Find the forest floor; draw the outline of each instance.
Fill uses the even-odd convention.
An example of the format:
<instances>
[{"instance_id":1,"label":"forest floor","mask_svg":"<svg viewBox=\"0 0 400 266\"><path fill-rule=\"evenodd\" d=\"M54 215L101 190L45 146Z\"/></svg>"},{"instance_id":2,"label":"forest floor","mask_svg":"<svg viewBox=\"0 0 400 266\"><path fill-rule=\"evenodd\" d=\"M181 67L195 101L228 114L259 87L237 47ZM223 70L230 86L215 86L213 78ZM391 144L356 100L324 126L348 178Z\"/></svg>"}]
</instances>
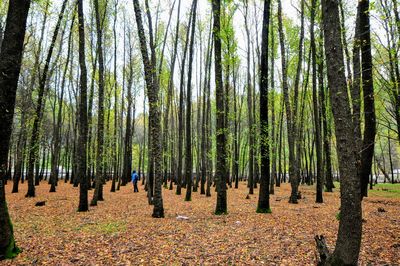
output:
<instances>
[{"instance_id":1,"label":"forest floor","mask_svg":"<svg viewBox=\"0 0 400 266\"><path fill-rule=\"evenodd\" d=\"M147 198L142 186L140 192L134 194L131 185L122 188L117 193L109 193L110 181L105 187L105 200L96 207L91 207L88 213L77 213L77 209L79 189L60 182L56 193L48 193L49 187L43 182L36 190L37 198L25 198L27 184L21 185L19 194L11 194L11 183L6 186L8 204L14 226L16 242L23 251L15 260L0 261L0 265L217 265L315 265L317 258L314 239L314 235L325 235L329 246L334 247L338 226L339 192L324 193L324 204L314 204L315 193L312 187L300 186L303 197L297 205L289 204L290 185L282 185L271 198L272 214L259 214L255 213L258 196L258 190L246 200L247 190L245 183L240 183L240 189L228 189L228 214L220 216L213 215L216 199L214 190L210 199L198 193L193 193L191 202L184 202L185 189L182 196L175 195L175 191L163 190L165 213L166 217L162 219L151 218L152 207L147 204ZM375 187L375 193L363 201L363 236L360 257L360 265L400 265L400 198L387 196L389 192L383 187ZM46 205L42 207L35 207L35 202L46 200ZM189 220L177 220L178 215L187 216ZM400 184L390 188L394 190L400 190ZM377 208L384 208L385 212L379 212Z\"/></svg>"}]
</instances>

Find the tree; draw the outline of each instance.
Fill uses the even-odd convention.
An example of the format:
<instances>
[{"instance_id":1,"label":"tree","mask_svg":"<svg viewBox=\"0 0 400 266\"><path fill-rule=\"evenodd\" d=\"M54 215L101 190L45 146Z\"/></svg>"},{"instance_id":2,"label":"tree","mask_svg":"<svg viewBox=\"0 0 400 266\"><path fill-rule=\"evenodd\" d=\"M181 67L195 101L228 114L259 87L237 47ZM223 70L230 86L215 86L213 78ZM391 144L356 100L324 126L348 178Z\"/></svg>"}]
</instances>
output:
<instances>
[{"instance_id":1,"label":"tree","mask_svg":"<svg viewBox=\"0 0 400 266\"><path fill-rule=\"evenodd\" d=\"M260 84L260 143L261 165L260 189L257 212L262 213L271 213L269 198L270 174L270 153L268 114L269 107L268 106L268 55L269 33L270 7L270 0L264 0L263 22L262 27L261 63Z\"/></svg>"},{"instance_id":2,"label":"tree","mask_svg":"<svg viewBox=\"0 0 400 266\"><path fill-rule=\"evenodd\" d=\"M61 92L59 100L57 119L57 124L54 130L54 144L52 160L51 166L50 181L51 185L50 192L56 192L56 187L57 181L59 177L58 174L58 166L60 158L60 150L61 134L60 130L62 119L62 105L64 94L66 76L68 69L69 62L71 49L71 40L72 36L73 20L71 26L71 30L68 42L68 46L67 57L66 61L63 75L63 79L61 87ZM62 18L64 13L67 2L67 0L64 0L61 10L60 14L60 18Z\"/></svg>"},{"instance_id":3,"label":"tree","mask_svg":"<svg viewBox=\"0 0 400 266\"><path fill-rule=\"evenodd\" d=\"M2 122L0 129L0 258L12 258L19 252L14 239L13 228L7 207L5 191L5 185L11 134L18 81L21 67L24 39L25 35L27 18L31 2L30 0L16 0L9 2L6 24L0 54L0 82L0 119Z\"/></svg>"},{"instance_id":4,"label":"tree","mask_svg":"<svg viewBox=\"0 0 400 266\"><path fill-rule=\"evenodd\" d=\"M98 89L98 113L97 136L97 147L96 170L96 180L95 189L92 200L90 204L92 206L96 206L98 200L103 201L103 191L104 159L104 118L104 91L105 87L104 80L104 67L103 44L103 31L101 22L103 18L100 17L99 0L94 0L95 15L96 19L97 41L97 47L99 70Z\"/></svg>"},{"instance_id":5,"label":"tree","mask_svg":"<svg viewBox=\"0 0 400 266\"><path fill-rule=\"evenodd\" d=\"M299 179L299 154L296 154L297 128L296 119L297 121L298 91L302 57L302 39L304 36L304 0L302 0L302 23L299 47L299 58L296 75L294 89L293 104L291 103L289 90L288 77L287 61L285 45L285 38L283 29L282 8L281 0L278 0L278 27L281 51L282 79L282 87L285 107L286 111L287 129L288 134L287 134L289 150L289 173L292 190L289 202L292 203L297 203Z\"/></svg>"},{"instance_id":6,"label":"tree","mask_svg":"<svg viewBox=\"0 0 400 266\"><path fill-rule=\"evenodd\" d=\"M217 108L216 109L216 138L217 146L216 171L215 176L217 187L217 201L215 214L219 215L227 213L227 204L226 181L226 170L227 172L226 157L227 154L226 149L226 126L224 122L225 120L225 98L222 80L222 66L221 45L220 26L221 4L221 0L212 0L213 22L213 31L215 62L215 79L216 101Z\"/></svg>"},{"instance_id":7,"label":"tree","mask_svg":"<svg viewBox=\"0 0 400 266\"><path fill-rule=\"evenodd\" d=\"M179 99L178 128L178 168L177 185L176 194L181 196L182 178L183 150L184 128L184 124L183 117L185 109L184 102L184 82L185 66L187 55L187 51L189 42L190 26L193 19L192 13L193 7L193 1L192 3L192 7L190 12L188 25L186 33L185 44L183 52L183 56L181 66L180 86L179 93Z\"/></svg>"},{"instance_id":8,"label":"tree","mask_svg":"<svg viewBox=\"0 0 400 266\"><path fill-rule=\"evenodd\" d=\"M187 101L186 120L186 145L185 164L186 188L186 192L185 201L191 201L192 181L193 164L192 149L192 130L191 126L192 106L192 68L194 53L194 41L196 25L196 20L197 0L193 0L192 9L191 35L190 39L189 52L189 63L187 83L187 93L186 97Z\"/></svg>"},{"instance_id":9,"label":"tree","mask_svg":"<svg viewBox=\"0 0 400 266\"><path fill-rule=\"evenodd\" d=\"M369 0L363 0L359 2L360 9L359 26L361 46L362 76L362 82L364 109L364 133L361 154L361 167L360 171L361 183L361 190L362 196L367 196L369 176L371 175L372 162L374 154L374 149L376 130L376 120L374 100L373 77L372 73L373 69L371 46L371 41Z\"/></svg>"},{"instance_id":10,"label":"tree","mask_svg":"<svg viewBox=\"0 0 400 266\"><path fill-rule=\"evenodd\" d=\"M79 35L79 54L80 76L80 91L79 104L78 127L77 156L77 172L76 174L79 181L80 190L78 211L83 212L88 211L88 190L87 161L87 148L88 128L87 105L87 74L85 52L85 35L83 7L83 0L78 0L78 19L79 25L78 29Z\"/></svg>"},{"instance_id":11,"label":"tree","mask_svg":"<svg viewBox=\"0 0 400 266\"><path fill-rule=\"evenodd\" d=\"M341 38L338 2L334 0L323 0L322 4L325 53L327 62L328 82L330 89L330 97L332 104L332 110L334 118L337 143L337 149L339 164L339 171L341 179L340 193L341 197L341 206L338 236L334 252L328 258L324 263L327 265L357 265L361 242L362 226L362 214L360 190L360 180L357 173L358 169L358 151L354 134L354 128L347 90L343 53Z\"/></svg>"},{"instance_id":12,"label":"tree","mask_svg":"<svg viewBox=\"0 0 400 266\"><path fill-rule=\"evenodd\" d=\"M134 119L135 113L132 117L132 96L133 74L133 61L132 52L133 48L131 44L131 36L128 32L128 38L129 48L128 52L129 56L128 58L129 60L128 67L127 72L128 70L127 91L127 100L128 104L127 109L126 124L125 137L124 150L123 167L122 178L124 183L128 183L131 176L132 170L132 134L134 130Z\"/></svg>"},{"instance_id":13,"label":"tree","mask_svg":"<svg viewBox=\"0 0 400 266\"><path fill-rule=\"evenodd\" d=\"M317 91L317 56L315 36L315 28L316 6L316 0L312 0L311 11L311 27L310 31L311 39L311 43L312 69L312 91L313 99L314 119L316 151L316 177L317 181L316 192L316 203L323 203L323 196L322 192L323 190L322 169L322 153L321 130L320 114L319 101Z\"/></svg>"},{"instance_id":14,"label":"tree","mask_svg":"<svg viewBox=\"0 0 400 266\"><path fill-rule=\"evenodd\" d=\"M249 131L248 136L249 140L248 143L249 152L248 173L248 177L249 195L254 193L254 146L255 145L254 134L253 107L253 90L251 85L250 62L251 58L250 57L250 53L251 49L250 44L250 38L251 40L248 18L248 0L245 0L245 27L247 38L247 53L246 57L247 61L247 95L248 117Z\"/></svg>"},{"instance_id":15,"label":"tree","mask_svg":"<svg viewBox=\"0 0 400 266\"><path fill-rule=\"evenodd\" d=\"M36 106L36 110L31 134L31 138L29 147L28 170L27 176L28 182L28 189L26 197L35 197L34 175L34 171L35 163L37 160L39 149L39 142L40 126L42 121L44 109L45 101L46 86L48 79L50 64L56 41L66 6L67 2L64 1L54 32L46 59L44 68L39 80L38 101Z\"/></svg>"},{"instance_id":16,"label":"tree","mask_svg":"<svg viewBox=\"0 0 400 266\"><path fill-rule=\"evenodd\" d=\"M140 6L138 0L133 0L135 14L138 32L138 36L140 41L140 47L144 68L148 99L149 99L149 119L151 135L152 140L149 154L149 160L154 160L155 170L154 204L154 207L152 216L155 218L164 218L164 212L162 196L162 167L161 144L160 130L161 128L160 122L159 99L159 86L157 81L155 61L153 58L150 62L147 49L146 38L143 26ZM150 36L152 36L152 31L150 31ZM151 57L155 56L154 52Z\"/></svg>"}]
</instances>

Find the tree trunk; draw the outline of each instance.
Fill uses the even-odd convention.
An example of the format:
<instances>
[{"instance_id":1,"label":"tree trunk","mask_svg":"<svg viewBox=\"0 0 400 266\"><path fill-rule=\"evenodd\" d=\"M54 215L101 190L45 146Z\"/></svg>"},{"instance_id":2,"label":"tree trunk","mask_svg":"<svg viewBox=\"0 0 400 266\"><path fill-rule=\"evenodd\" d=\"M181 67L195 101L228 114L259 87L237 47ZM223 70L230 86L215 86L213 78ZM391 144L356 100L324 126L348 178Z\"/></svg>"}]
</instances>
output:
<instances>
[{"instance_id":1,"label":"tree trunk","mask_svg":"<svg viewBox=\"0 0 400 266\"><path fill-rule=\"evenodd\" d=\"M159 89L157 79L156 68L154 58L150 62L147 50L146 38L143 26L140 7L138 0L133 0L136 20L138 31L138 36L140 40L140 48L142 56L145 74L145 78L149 103L149 119L150 125L149 129L151 133L152 143L151 147L149 146L151 150L149 159L154 161L155 182L154 187L154 207L152 216L155 218L164 218L164 212L162 196L162 160L161 147L162 141L160 135L161 124L160 123L159 98ZM150 32L149 32L152 37L151 23L149 26ZM152 52L152 57L156 55ZM149 20L151 22L150 17Z\"/></svg>"},{"instance_id":2,"label":"tree trunk","mask_svg":"<svg viewBox=\"0 0 400 266\"><path fill-rule=\"evenodd\" d=\"M371 43L369 0L363 0L358 3L361 7L360 14L360 35L361 47L362 69L362 85L364 101L364 133L361 154L361 167L360 171L361 185L361 190L362 196L367 196L369 175L371 175L372 163L374 153L374 149L376 130L376 121L374 99L373 78L372 74L373 68L372 60Z\"/></svg>"},{"instance_id":3,"label":"tree trunk","mask_svg":"<svg viewBox=\"0 0 400 266\"><path fill-rule=\"evenodd\" d=\"M61 145L61 134L62 114L62 110L64 93L66 77L68 69L69 62L71 49L72 33L74 18L71 23L71 29L70 34L68 40L68 48L66 61L64 69L61 87L61 93L59 97L59 101L57 119L57 125L55 126L54 135L55 140L54 141L54 148L52 156L51 168L50 179L51 186L50 188L50 192L56 192L56 185L59 177L58 174L58 167L60 159ZM68 0L64 0L61 12L63 14Z\"/></svg>"},{"instance_id":4,"label":"tree trunk","mask_svg":"<svg viewBox=\"0 0 400 266\"><path fill-rule=\"evenodd\" d=\"M95 189L92 200L90 204L92 206L96 206L98 200L103 201L103 197L104 169L104 103L104 92L105 88L104 79L104 67L103 44L103 27L101 22L103 18L100 15L99 4L99 0L94 0L94 5L96 21L97 43L98 62L99 66L98 89L98 112L97 135L97 146L96 168L95 185Z\"/></svg>"},{"instance_id":5,"label":"tree trunk","mask_svg":"<svg viewBox=\"0 0 400 266\"><path fill-rule=\"evenodd\" d=\"M285 41L283 29L282 12L282 5L280 0L278 0L278 26L280 42L281 51L282 75L282 80L283 94L285 105L286 110L287 130L287 134L289 150L289 174L292 190L289 202L292 203L297 203L299 177L298 176L298 167L297 160L295 154L295 139L296 135L295 118L294 111L295 113L297 108L292 108L290 101L290 99L287 72L287 61L286 56ZM297 102L297 97L296 95L294 101ZM298 60L301 60L300 56Z\"/></svg>"},{"instance_id":6,"label":"tree trunk","mask_svg":"<svg viewBox=\"0 0 400 266\"><path fill-rule=\"evenodd\" d=\"M316 178L317 182L316 189L316 203L323 203L323 189L322 168L322 149L320 121L320 116L319 101L317 91L317 56L316 47L315 34L314 27L315 29L316 4L316 0L312 0L311 15L311 28L310 32L311 38L311 45L312 67L312 89L313 99L314 119L316 150Z\"/></svg>"},{"instance_id":7,"label":"tree trunk","mask_svg":"<svg viewBox=\"0 0 400 266\"><path fill-rule=\"evenodd\" d=\"M275 38L273 20L274 19L270 20L271 42L271 80L270 78L271 84L271 92L270 94L271 100L270 104L271 108L271 125L272 127L271 132L272 148L271 146L272 163L271 172L270 193L272 196L274 193L275 185L277 178L277 174L276 169L277 161L276 163L277 157L276 151L277 145L276 123L275 100L275 83L274 79L275 59Z\"/></svg>"},{"instance_id":8,"label":"tree trunk","mask_svg":"<svg viewBox=\"0 0 400 266\"><path fill-rule=\"evenodd\" d=\"M85 52L85 36L84 25L83 0L78 0L78 8L79 52L80 78L80 90L79 105L78 128L78 134L76 162L77 166L76 178L79 180L80 190L78 211L83 212L88 211L88 187L87 164L87 144L88 130L87 107L87 74Z\"/></svg>"},{"instance_id":9,"label":"tree trunk","mask_svg":"<svg viewBox=\"0 0 400 266\"><path fill-rule=\"evenodd\" d=\"M226 214L227 212L226 174L227 170L226 159L227 154L226 149L226 126L224 122L225 118L225 100L224 89L222 81L222 66L221 47L220 24L221 4L221 0L212 0L213 22L213 32L215 60L215 76L216 104L217 108L216 113L216 140L217 150L216 171L215 176L217 187L217 201L215 215Z\"/></svg>"},{"instance_id":10,"label":"tree trunk","mask_svg":"<svg viewBox=\"0 0 400 266\"><path fill-rule=\"evenodd\" d=\"M60 13L58 19L51 42L49 50L47 56L42 74L39 80L38 98L31 136L29 148L28 167L28 172L27 176L28 182L28 191L25 197L35 197L35 188L33 183L34 169L35 163L38 157L39 150L40 126L42 120L43 114L43 110L45 107L45 103L46 85L48 78L50 63L57 38L66 6L66 2L64 2Z\"/></svg>"},{"instance_id":11,"label":"tree trunk","mask_svg":"<svg viewBox=\"0 0 400 266\"><path fill-rule=\"evenodd\" d=\"M341 180L341 206L338 236L335 249L333 253L328 260L331 265L357 265L361 242L362 226L362 212L360 192L360 180L358 174L358 151L354 134L354 129L347 91L346 76L345 78L343 52L341 40L338 3L334 0L322 0L323 22L325 41L325 52L327 61L328 77L328 81L330 88L330 95L335 124L339 165L339 169Z\"/></svg>"},{"instance_id":12,"label":"tree trunk","mask_svg":"<svg viewBox=\"0 0 400 266\"><path fill-rule=\"evenodd\" d=\"M13 121L15 102L23 52L23 47L26 28L26 23L31 1L27 0L14 0L9 2L5 31L0 53L0 81L0 121L2 121L2 125L0 128L0 259L5 258L14 258L19 251L15 244L13 229L7 207L5 191L5 179L7 168L11 134Z\"/></svg>"},{"instance_id":13,"label":"tree trunk","mask_svg":"<svg viewBox=\"0 0 400 266\"><path fill-rule=\"evenodd\" d=\"M270 204L270 197L269 193L270 179L270 156L269 133L268 112L269 108L268 103L268 58L269 38L270 4L270 0L264 0L263 24L262 29L261 62L260 85L260 144L261 166L260 188L257 212L260 213L271 213Z\"/></svg>"},{"instance_id":14,"label":"tree trunk","mask_svg":"<svg viewBox=\"0 0 400 266\"><path fill-rule=\"evenodd\" d=\"M187 81L187 90L186 101L187 105L186 114L186 143L185 166L186 188L186 192L185 201L191 201L192 183L193 164L192 147L192 130L191 126L192 106L192 68L194 53L194 43L196 20L197 0L193 0L192 9L192 13L191 34L189 48L189 63Z\"/></svg>"},{"instance_id":15,"label":"tree trunk","mask_svg":"<svg viewBox=\"0 0 400 266\"><path fill-rule=\"evenodd\" d=\"M192 14L193 6L192 2L192 7L189 18L189 21L186 34L185 45L183 53L183 57L181 65L180 89L179 92L179 103L178 124L179 122L178 129L178 175L176 195L181 195L182 182L183 154L184 123L183 118L183 114L185 110L184 103L184 81L185 65L189 40L190 26L193 18Z\"/></svg>"},{"instance_id":16,"label":"tree trunk","mask_svg":"<svg viewBox=\"0 0 400 266\"><path fill-rule=\"evenodd\" d=\"M254 194L254 150L255 146L254 135L255 133L253 117L253 92L251 84L250 63L250 49L251 51L250 42L250 31L248 23L248 0L245 0L245 27L247 38L247 53L246 57L247 63L247 94L248 116L248 124L249 129L248 133L249 145L248 144L249 150L248 177L249 194Z\"/></svg>"}]
</instances>

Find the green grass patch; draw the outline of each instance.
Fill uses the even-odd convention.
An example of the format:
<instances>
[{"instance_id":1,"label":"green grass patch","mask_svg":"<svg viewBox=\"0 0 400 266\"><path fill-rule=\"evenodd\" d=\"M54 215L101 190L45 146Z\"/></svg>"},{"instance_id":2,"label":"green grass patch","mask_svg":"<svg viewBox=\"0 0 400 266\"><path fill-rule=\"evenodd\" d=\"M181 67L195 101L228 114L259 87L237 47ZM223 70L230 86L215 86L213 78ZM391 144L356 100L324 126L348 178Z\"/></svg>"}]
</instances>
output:
<instances>
[{"instance_id":1,"label":"green grass patch","mask_svg":"<svg viewBox=\"0 0 400 266\"><path fill-rule=\"evenodd\" d=\"M371 196L383 197L390 198L400 198L400 184L381 183L374 186L373 189L368 191L368 195Z\"/></svg>"},{"instance_id":2,"label":"green grass patch","mask_svg":"<svg viewBox=\"0 0 400 266\"><path fill-rule=\"evenodd\" d=\"M374 197L395 198L400 198L400 183L390 184L392 183L381 183L374 185L372 190L370 189L368 184L368 196L370 197ZM336 188L334 191L340 191L340 183L338 182L334 182L334 184Z\"/></svg>"},{"instance_id":3,"label":"green grass patch","mask_svg":"<svg viewBox=\"0 0 400 266\"><path fill-rule=\"evenodd\" d=\"M91 232L96 232L102 234L112 234L124 232L128 229L127 228L126 223L121 221L114 221L116 222L111 222L95 223L85 224L75 228L76 231Z\"/></svg>"}]
</instances>

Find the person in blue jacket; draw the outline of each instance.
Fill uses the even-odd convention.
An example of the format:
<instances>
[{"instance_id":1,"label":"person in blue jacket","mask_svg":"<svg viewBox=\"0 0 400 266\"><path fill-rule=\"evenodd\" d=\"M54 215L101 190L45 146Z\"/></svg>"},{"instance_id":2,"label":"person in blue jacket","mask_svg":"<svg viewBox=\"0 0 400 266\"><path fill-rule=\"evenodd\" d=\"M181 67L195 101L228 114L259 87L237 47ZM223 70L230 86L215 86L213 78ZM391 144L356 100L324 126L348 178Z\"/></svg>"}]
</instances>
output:
<instances>
[{"instance_id":1,"label":"person in blue jacket","mask_svg":"<svg viewBox=\"0 0 400 266\"><path fill-rule=\"evenodd\" d=\"M132 176L131 177L134 188L134 193L139 192L138 187L137 183L138 185L139 176L137 174L135 170L132 172Z\"/></svg>"}]
</instances>

